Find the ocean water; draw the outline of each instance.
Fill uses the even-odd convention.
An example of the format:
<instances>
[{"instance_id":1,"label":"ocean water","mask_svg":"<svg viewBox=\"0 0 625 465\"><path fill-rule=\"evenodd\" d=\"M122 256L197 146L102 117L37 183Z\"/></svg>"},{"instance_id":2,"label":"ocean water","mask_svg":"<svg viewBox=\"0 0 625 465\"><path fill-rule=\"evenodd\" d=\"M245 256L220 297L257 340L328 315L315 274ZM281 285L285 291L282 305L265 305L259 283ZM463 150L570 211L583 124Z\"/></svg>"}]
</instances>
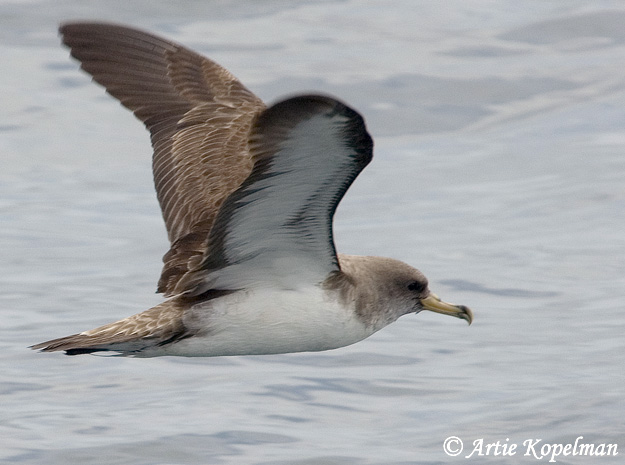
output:
<instances>
[{"instance_id":1,"label":"ocean water","mask_svg":"<svg viewBox=\"0 0 625 465\"><path fill-rule=\"evenodd\" d=\"M620 1L366 1L124 1L1 1L0 6L1 111L0 124L0 462L16 464L205 464L388 465L462 463L525 464L554 462L562 464L619 464L625 451L625 122L625 6ZM476 316L473 325L432 313L407 316L358 345L323 353L204 359L165 358L139 359L35 353L28 345L90 328L141 311L161 301L154 291L167 241L151 181L149 137L137 120L84 75L58 42L57 24L70 19L98 19L135 25L181 42L224 65L267 102L292 93L316 91L338 96L362 112L376 143L374 160L349 190L334 219L337 248L343 252L392 256L421 268L443 299L471 306ZM603 451L615 443L619 455L587 456L572 448L577 440Z\"/></svg>"}]
</instances>

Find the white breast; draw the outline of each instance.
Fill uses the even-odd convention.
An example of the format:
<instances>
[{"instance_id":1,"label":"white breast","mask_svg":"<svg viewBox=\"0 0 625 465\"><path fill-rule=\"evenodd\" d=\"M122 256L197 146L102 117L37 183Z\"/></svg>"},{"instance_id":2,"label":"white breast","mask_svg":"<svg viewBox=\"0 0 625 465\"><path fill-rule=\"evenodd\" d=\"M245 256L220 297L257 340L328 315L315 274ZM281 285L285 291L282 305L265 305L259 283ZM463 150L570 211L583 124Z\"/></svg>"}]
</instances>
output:
<instances>
[{"instance_id":1,"label":"white breast","mask_svg":"<svg viewBox=\"0 0 625 465\"><path fill-rule=\"evenodd\" d=\"M186 327L197 334L171 345L149 350L143 356L164 355L199 356L253 355L326 350L353 344L371 335L375 331L366 327L357 317L351 308L346 308L316 285L297 290L258 289L239 291L194 307L185 314L184 321Z\"/></svg>"}]
</instances>

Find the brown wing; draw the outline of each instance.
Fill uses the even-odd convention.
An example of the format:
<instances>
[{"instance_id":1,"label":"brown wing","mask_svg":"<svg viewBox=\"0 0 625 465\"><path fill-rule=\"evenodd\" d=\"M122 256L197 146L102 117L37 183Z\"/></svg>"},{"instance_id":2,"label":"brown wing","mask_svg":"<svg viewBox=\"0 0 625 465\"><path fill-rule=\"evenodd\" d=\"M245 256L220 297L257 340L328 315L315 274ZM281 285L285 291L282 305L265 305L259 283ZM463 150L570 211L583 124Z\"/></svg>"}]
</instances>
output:
<instances>
[{"instance_id":1,"label":"brown wing","mask_svg":"<svg viewBox=\"0 0 625 465\"><path fill-rule=\"evenodd\" d=\"M72 56L81 62L81 67L143 122L150 132L154 150L153 163L154 182L171 244L171 250L163 257L164 265L158 287L159 292L170 293L179 279L188 269L188 260L204 254L208 235L218 210L224 199L246 179L253 167L248 148L248 137L253 120L264 108L264 103L242 85L232 74L217 64L179 45L144 32L122 26L98 23L69 23L60 28L64 44L70 47Z\"/></svg>"}]
</instances>

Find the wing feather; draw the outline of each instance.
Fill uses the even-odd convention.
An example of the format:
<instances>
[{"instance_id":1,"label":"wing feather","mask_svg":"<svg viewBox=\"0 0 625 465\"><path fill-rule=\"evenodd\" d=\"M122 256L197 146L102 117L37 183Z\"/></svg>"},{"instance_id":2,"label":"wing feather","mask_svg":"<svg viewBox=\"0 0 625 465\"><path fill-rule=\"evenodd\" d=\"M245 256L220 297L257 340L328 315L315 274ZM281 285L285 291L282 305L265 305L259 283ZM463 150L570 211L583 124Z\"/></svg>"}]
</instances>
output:
<instances>
[{"instance_id":1,"label":"wing feather","mask_svg":"<svg viewBox=\"0 0 625 465\"><path fill-rule=\"evenodd\" d=\"M135 29L105 23L68 23L59 28L64 42L71 50L71 55L81 62L81 67L143 122L150 132L154 150L153 163L154 182L171 244L171 249L164 257L164 265L158 291L170 293L181 276L188 271L187 262L195 256L204 254L208 235L220 206L228 195L236 189L251 172L252 164L248 148L248 135L253 122L265 105L224 68L194 52L174 43Z\"/></svg>"},{"instance_id":2,"label":"wing feather","mask_svg":"<svg viewBox=\"0 0 625 465\"><path fill-rule=\"evenodd\" d=\"M351 183L372 158L372 142L360 114L338 101L326 96L309 95L291 98L274 105L260 115L250 134L250 150L254 163L253 171L240 188L231 194L222 206L209 236L207 251L198 266L181 278L175 290L176 294L198 295L210 289L237 289L261 283L277 284L288 288L302 282L321 282L333 271L340 270L333 240L332 221L336 207Z\"/></svg>"}]
</instances>

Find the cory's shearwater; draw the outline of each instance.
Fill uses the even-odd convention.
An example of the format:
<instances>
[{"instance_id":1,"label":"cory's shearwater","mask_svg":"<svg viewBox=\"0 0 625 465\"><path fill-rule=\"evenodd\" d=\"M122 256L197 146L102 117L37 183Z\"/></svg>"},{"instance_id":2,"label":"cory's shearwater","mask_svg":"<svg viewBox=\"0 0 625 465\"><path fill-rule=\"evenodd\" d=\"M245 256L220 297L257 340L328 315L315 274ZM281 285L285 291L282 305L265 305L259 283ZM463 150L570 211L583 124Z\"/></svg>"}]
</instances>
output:
<instances>
[{"instance_id":1,"label":"cory's shearwater","mask_svg":"<svg viewBox=\"0 0 625 465\"><path fill-rule=\"evenodd\" d=\"M43 351L64 351L70 355L109 351L129 356L212 356L283 353L332 349L359 342L403 315L428 310L472 321L473 315L467 307L447 304L430 292L426 278L418 270L391 258L336 254L332 226L335 209L349 186L372 158L372 142L361 116L348 106L326 95L299 95L267 107L223 67L175 43L132 28L102 23L70 23L59 28L64 41L83 69L140 119L150 132L154 150L153 165L154 182L171 245L163 259L164 265L157 289L169 299L151 309L105 326L32 346Z\"/></svg>"}]
</instances>

